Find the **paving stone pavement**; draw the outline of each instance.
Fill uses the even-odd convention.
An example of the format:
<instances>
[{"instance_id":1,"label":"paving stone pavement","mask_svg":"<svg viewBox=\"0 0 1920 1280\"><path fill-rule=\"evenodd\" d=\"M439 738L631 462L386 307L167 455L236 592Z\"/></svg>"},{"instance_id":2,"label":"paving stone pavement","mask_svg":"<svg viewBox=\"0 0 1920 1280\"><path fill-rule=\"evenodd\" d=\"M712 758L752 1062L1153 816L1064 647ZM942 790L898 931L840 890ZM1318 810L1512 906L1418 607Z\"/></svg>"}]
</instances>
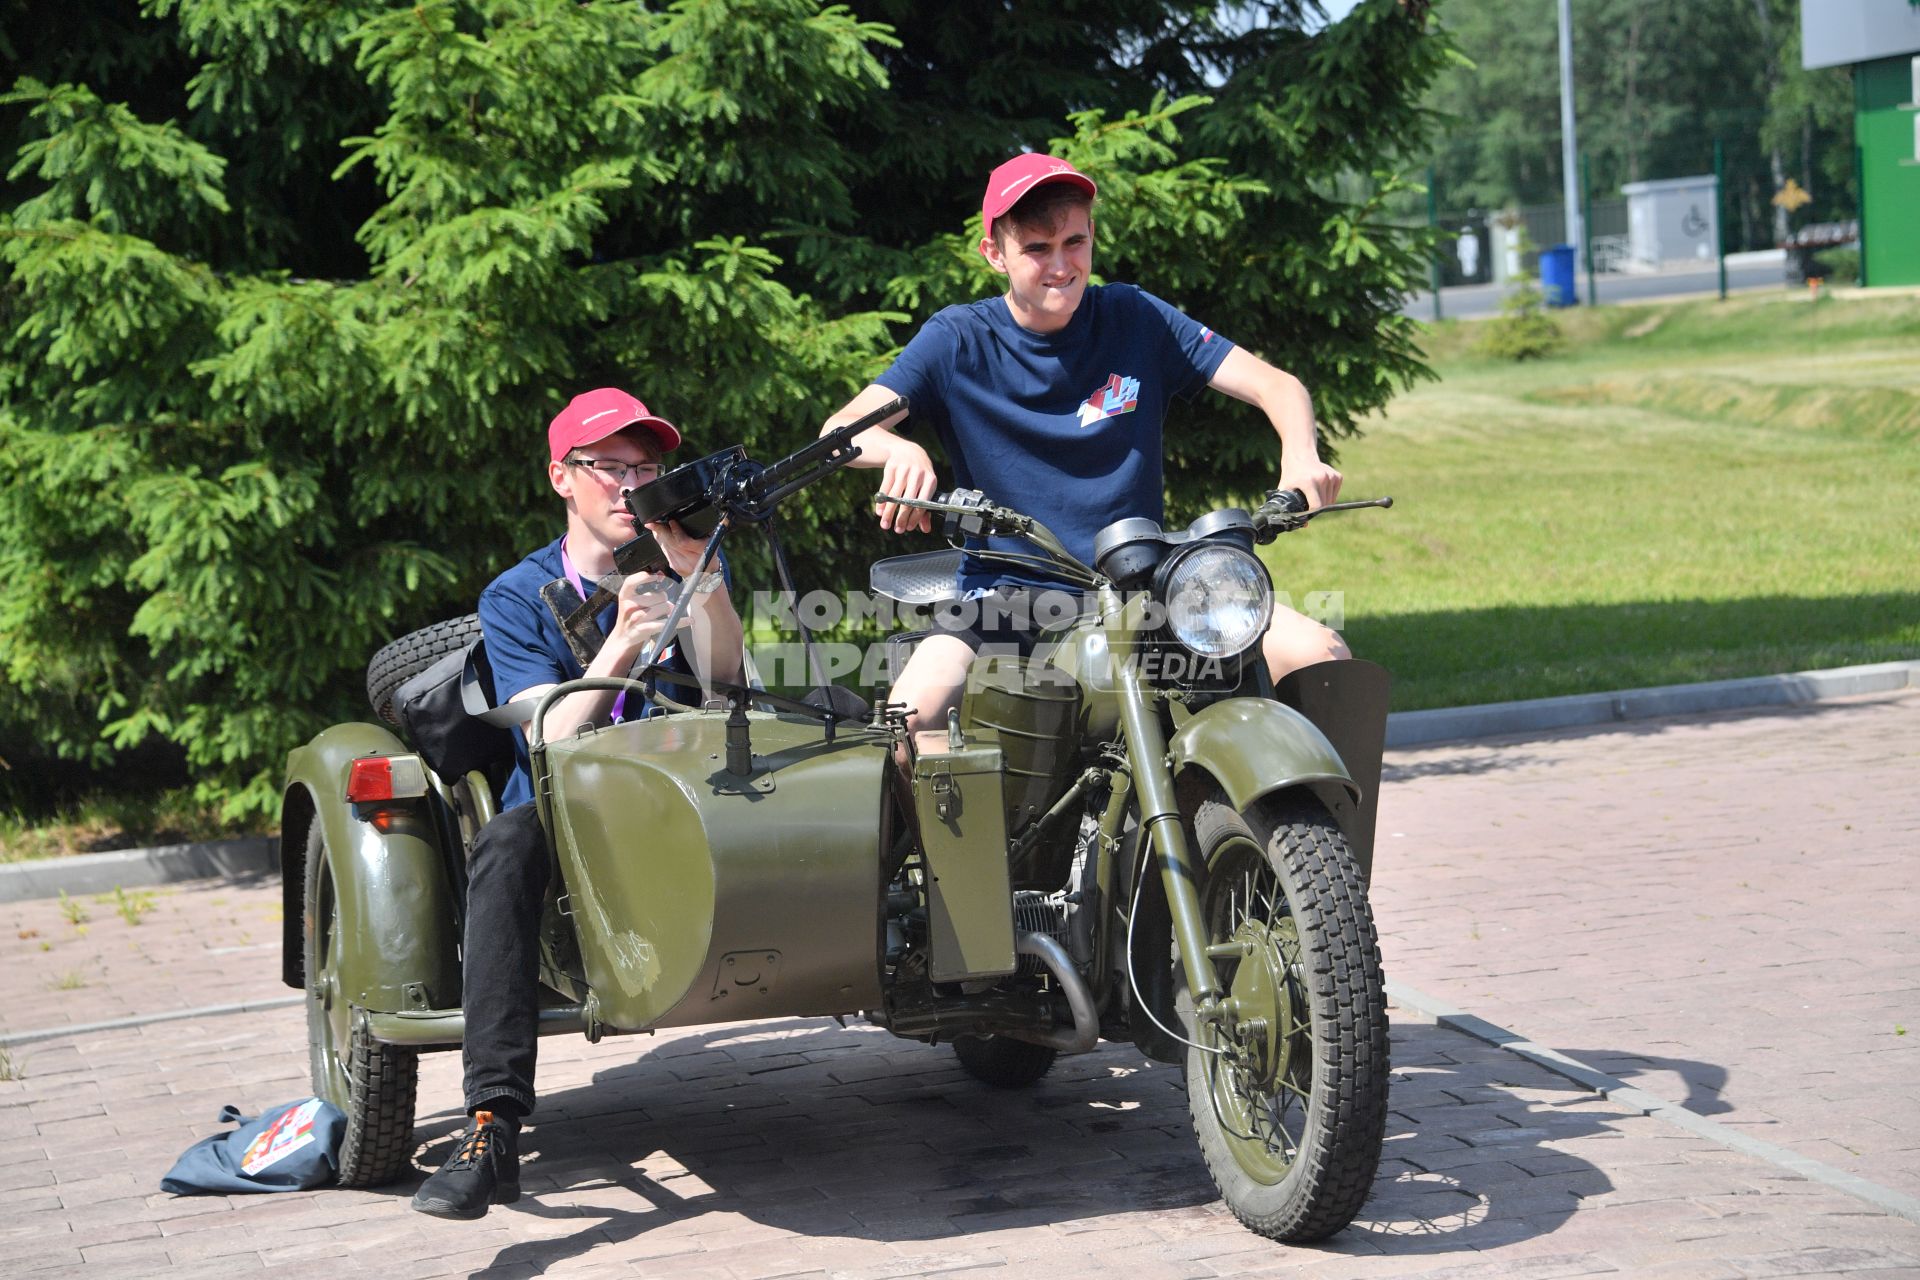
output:
<instances>
[{"instance_id":1,"label":"paving stone pavement","mask_svg":"<svg viewBox=\"0 0 1920 1280\"><path fill-rule=\"evenodd\" d=\"M1860 698L1757 713L1721 713L1394 753L1386 773L1373 900L1390 976L1718 1122L1911 1195L1920 1195L1920 885L1920 696Z\"/></svg>"},{"instance_id":2,"label":"paving stone pavement","mask_svg":"<svg viewBox=\"0 0 1920 1280\"><path fill-rule=\"evenodd\" d=\"M158 1177L228 1101L252 1110L306 1093L303 1011L287 1008L52 1038L13 1046L0 1088L0 1275L230 1276L297 1265L306 1276L579 1275L872 1280L977 1271L1071 1277L1443 1277L1920 1275L1920 1226L1587 1091L1524 1060L1395 1008L1392 1113L1381 1172L1362 1220L1314 1249L1279 1247L1244 1232L1214 1196L1190 1135L1179 1075L1116 1045L1070 1060L1030 1091L994 1092L967 1079L946 1052L818 1019L542 1043L543 1108L525 1135L527 1199L473 1224L439 1223L405 1206L422 1173L380 1191L178 1198L157 1191ZM1746 1130L1893 1186L1913 1186L1915 1119L1912 999L1920 978L1900 857L1914 848L1920 697L1399 752L1391 759L1376 885L1389 976ZM196 886L161 894L137 926L90 899L84 935L49 901L0 907L0 1033L288 994L277 982L278 887ZM423 1058L418 1165L437 1167L459 1125L457 1057Z\"/></svg>"}]
</instances>

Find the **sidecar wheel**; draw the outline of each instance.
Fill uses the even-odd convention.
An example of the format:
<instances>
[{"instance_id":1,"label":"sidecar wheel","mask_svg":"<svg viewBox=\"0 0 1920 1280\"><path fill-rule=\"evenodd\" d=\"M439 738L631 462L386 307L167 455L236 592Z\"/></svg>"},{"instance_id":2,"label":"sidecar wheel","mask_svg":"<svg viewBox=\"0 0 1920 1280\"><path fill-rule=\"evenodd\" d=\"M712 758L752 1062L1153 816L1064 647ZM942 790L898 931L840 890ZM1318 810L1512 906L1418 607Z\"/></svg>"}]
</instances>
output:
<instances>
[{"instance_id":1,"label":"sidecar wheel","mask_svg":"<svg viewBox=\"0 0 1920 1280\"><path fill-rule=\"evenodd\" d=\"M418 1069L417 1052L374 1041L339 986L341 914L319 821L315 820L307 835L304 917L304 941L310 1069L314 1094L340 1107L348 1120L338 1157L337 1184L344 1187L376 1186L393 1180L410 1170Z\"/></svg>"},{"instance_id":2,"label":"sidecar wheel","mask_svg":"<svg viewBox=\"0 0 1920 1280\"><path fill-rule=\"evenodd\" d=\"M1347 1226L1366 1202L1382 1151L1389 1075L1388 1025L1376 932L1360 876L1340 830L1319 802L1297 796L1259 803L1243 815L1217 795L1202 804L1194 819L1195 853L1207 870L1201 900L1210 943L1217 951L1238 944L1241 957L1215 960L1217 975L1238 1009L1243 1035L1237 1041L1217 1024L1198 1028L1183 982L1177 999L1197 1048L1188 1047L1186 1072L1190 1112L1204 1159L1228 1207L1251 1231L1293 1244L1321 1240Z\"/></svg>"},{"instance_id":3,"label":"sidecar wheel","mask_svg":"<svg viewBox=\"0 0 1920 1280\"><path fill-rule=\"evenodd\" d=\"M1000 1036L960 1036L955 1039L952 1046L963 1069L976 1079L998 1088L1018 1088L1033 1084L1046 1075L1055 1062L1057 1051L1049 1047Z\"/></svg>"},{"instance_id":4,"label":"sidecar wheel","mask_svg":"<svg viewBox=\"0 0 1920 1280\"><path fill-rule=\"evenodd\" d=\"M482 634L478 614L471 614L431 625L394 640L376 652L368 664L367 691L370 704L379 716L390 723L399 724L391 700L401 685L448 653L460 651Z\"/></svg>"}]
</instances>

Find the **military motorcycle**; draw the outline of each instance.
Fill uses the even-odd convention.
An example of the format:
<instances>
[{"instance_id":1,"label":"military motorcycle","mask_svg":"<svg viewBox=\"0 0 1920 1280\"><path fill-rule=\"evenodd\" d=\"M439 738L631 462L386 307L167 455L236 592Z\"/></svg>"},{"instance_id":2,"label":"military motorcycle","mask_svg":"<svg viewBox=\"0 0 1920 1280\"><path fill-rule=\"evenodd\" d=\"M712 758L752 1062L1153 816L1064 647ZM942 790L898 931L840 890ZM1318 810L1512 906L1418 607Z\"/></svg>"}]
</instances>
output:
<instances>
[{"instance_id":1,"label":"military motorcycle","mask_svg":"<svg viewBox=\"0 0 1920 1280\"><path fill-rule=\"evenodd\" d=\"M909 733L906 707L823 687L798 700L757 688L578 679L556 687L530 713L525 732L553 875L541 932L542 1033L600 1037L725 1021L856 1014L902 1038L950 1046L965 1073L996 1087L1025 1087L1043 1078L1058 1056L1129 1041L1149 1058L1183 1066L1193 1131L1226 1205L1252 1230L1280 1241L1311 1242L1341 1230L1360 1212L1381 1156L1388 1086L1388 1036L1378 945L1366 893L1388 692L1386 672L1363 661L1328 662L1269 681L1259 648L1274 602L1270 576L1253 548L1305 523L1298 494L1207 514L1180 531L1141 519L1111 525L1083 565L1035 518L964 490L914 504L937 516L956 548L872 566L872 586L911 607L931 607L951 594L963 539L977 554L1011 555L1076 587L1080 598L1028 654L982 655L946 727ZM339 1180L349 1186L389 1181L410 1169L417 1054L459 1047L465 854L492 813L500 776L402 740L389 726L334 725L289 756L282 831L287 893L284 979L307 992L314 1090L348 1113ZM776 530L783 499L858 456L852 436L905 406L893 404L763 467L740 448L685 464L630 496L637 519L669 518L706 533L704 568L730 533L758 526L767 531L782 585L793 589ZM665 713L609 726L554 729L551 711L569 692L605 687L651 697ZM417 661L470 640L467 622L396 642ZM1019 553L979 552L983 539L1019 539Z\"/></svg>"}]
</instances>

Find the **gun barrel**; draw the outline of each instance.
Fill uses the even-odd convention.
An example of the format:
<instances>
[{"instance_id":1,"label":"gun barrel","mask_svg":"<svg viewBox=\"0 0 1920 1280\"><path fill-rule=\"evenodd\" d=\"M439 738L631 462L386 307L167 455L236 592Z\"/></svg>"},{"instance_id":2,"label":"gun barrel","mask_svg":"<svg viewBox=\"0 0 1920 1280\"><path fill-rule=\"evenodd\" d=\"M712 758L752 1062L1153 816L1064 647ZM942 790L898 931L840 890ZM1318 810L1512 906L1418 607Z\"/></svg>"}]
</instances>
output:
<instances>
[{"instance_id":1,"label":"gun barrel","mask_svg":"<svg viewBox=\"0 0 1920 1280\"><path fill-rule=\"evenodd\" d=\"M849 449L852 438L909 407L903 397L896 398L855 420L836 428L784 458L769 465L749 486L748 499L756 505L767 501L793 478L810 472L819 464L838 458L841 453Z\"/></svg>"}]
</instances>

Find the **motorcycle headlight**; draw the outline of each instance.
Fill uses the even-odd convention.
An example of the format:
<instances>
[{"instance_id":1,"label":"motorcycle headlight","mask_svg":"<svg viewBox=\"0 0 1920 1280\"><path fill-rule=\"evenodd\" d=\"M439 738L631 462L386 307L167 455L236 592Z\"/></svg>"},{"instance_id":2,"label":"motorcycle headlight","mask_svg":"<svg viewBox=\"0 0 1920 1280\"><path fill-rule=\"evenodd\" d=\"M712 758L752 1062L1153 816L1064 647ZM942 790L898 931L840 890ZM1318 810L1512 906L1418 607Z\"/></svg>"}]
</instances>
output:
<instances>
[{"instance_id":1,"label":"motorcycle headlight","mask_svg":"<svg viewBox=\"0 0 1920 1280\"><path fill-rule=\"evenodd\" d=\"M1160 595L1167 609L1169 634L1179 643L1205 658L1233 658L1258 643L1270 623L1273 606L1271 579L1263 564L1251 553L1231 544L1214 542L1188 547L1165 564Z\"/></svg>"}]
</instances>

